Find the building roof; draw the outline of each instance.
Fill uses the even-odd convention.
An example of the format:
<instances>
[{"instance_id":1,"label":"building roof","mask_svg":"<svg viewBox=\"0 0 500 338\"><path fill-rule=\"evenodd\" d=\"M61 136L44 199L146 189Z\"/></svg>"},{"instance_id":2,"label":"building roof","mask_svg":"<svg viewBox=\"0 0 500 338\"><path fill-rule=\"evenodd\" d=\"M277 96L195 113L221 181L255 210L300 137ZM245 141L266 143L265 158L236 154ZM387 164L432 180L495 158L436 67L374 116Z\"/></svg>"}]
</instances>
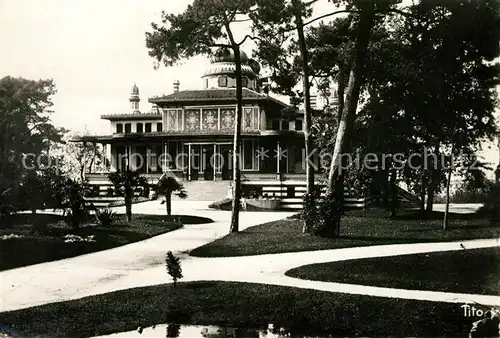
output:
<instances>
[{"instance_id":1,"label":"building roof","mask_svg":"<svg viewBox=\"0 0 500 338\"><path fill-rule=\"evenodd\" d=\"M183 138L204 137L209 137L213 138L220 137L233 137L235 131L231 130L223 130L221 131L208 131L186 132L162 132L140 133L115 134L111 135L89 135L73 137L70 142L98 142L108 143L118 141L137 141L149 139L158 139L160 140L168 138L178 139ZM267 130L265 131L242 131L242 136L263 137L274 137L279 136L289 138L303 138L303 132L299 131L277 131Z\"/></svg>"},{"instance_id":2,"label":"building roof","mask_svg":"<svg viewBox=\"0 0 500 338\"><path fill-rule=\"evenodd\" d=\"M112 121L115 120L159 120L163 119L161 113L147 113L133 112L135 113L115 114L107 114L101 115L101 119L104 119Z\"/></svg>"},{"instance_id":3,"label":"building roof","mask_svg":"<svg viewBox=\"0 0 500 338\"><path fill-rule=\"evenodd\" d=\"M194 90L186 90L159 97L154 97L149 99L149 102L158 104L165 103L177 103L203 101L228 101L236 103L236 88L218 88L216 89ZM290 105L264 94L260 94L247 88L243 88L243 101L269 101L287 108Z\"/></svg>"}]
</instances>

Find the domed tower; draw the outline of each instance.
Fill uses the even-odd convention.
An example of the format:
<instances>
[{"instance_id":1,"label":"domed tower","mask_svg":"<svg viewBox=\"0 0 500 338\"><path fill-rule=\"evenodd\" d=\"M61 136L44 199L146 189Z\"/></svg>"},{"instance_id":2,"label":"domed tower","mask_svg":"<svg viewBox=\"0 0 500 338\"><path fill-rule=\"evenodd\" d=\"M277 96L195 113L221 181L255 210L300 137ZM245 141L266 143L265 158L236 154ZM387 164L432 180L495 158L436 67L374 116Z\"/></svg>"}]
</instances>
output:
<instances>
[{"instance_id":1,"label":"domed tower","mask_svg":"<svg viewBox=\"0 0 500 338\"><path fill-rule=\"evenodd\" d=\"M210 59L211 65L205 72L202 77L204 89L217 88L236 88L236 66L234 52L230 49L221 49ZM240 55L242 66L242 71L243 87L255 90L257 89L257 84L258 74L260 71L260 65L255 60L250 60L245 52L241 51Z\"/></svg>"},{"instance_id":2,"label":"domed tower","mask_svg":"<svg viewBox=\"0 0 500 338\"><path fill-rule=\"evenodd\" d=\"M133 87L132 87L129 99L131 111L133 113L139 113L139 104L140 100L139 93L139 89L135 83L134 83Z\"/></svg>"}]
</instances>

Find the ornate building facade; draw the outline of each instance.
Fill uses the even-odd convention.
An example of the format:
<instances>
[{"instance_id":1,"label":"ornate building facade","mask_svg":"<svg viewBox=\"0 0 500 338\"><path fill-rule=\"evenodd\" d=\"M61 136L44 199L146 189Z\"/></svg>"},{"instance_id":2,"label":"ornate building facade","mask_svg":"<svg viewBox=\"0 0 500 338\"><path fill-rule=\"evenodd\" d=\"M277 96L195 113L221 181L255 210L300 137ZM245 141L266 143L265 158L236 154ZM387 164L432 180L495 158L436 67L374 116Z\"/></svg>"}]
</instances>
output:
<instances>
[{"instance_id":1,"label":"ornate building facade","mask_svg":"<svg viewBox=\"0 0 500 338\"><path fill-rule=\"evenodd\" d=\"M141 112L139 88L134 84L130 94L130 113L101 115L101 118L110 122L111 134L80 137L73 141L90 142L100 144L105 148L107 168L99 173L91 172L86 175L90 184L108 185L106 173L127 168L140 171L153 183L164 173L168 172L185 181L203 180L208 181L232 180L233 137L235 128L236 100L236 90L234 54L225 50L211 59L210 66L201 77L202 83L200 90L180 90L180 82L175 80L172 94L153 97L147 100L153 106L149 112ZM247 183L265 181L272 185L271 181L305 184L305 158L302 114L294 110L287 104L268 95L259 76L260 66L242 52L243 91L242 140L240 154L240 161L243 181Z\"/></svg>"}]
</instances>

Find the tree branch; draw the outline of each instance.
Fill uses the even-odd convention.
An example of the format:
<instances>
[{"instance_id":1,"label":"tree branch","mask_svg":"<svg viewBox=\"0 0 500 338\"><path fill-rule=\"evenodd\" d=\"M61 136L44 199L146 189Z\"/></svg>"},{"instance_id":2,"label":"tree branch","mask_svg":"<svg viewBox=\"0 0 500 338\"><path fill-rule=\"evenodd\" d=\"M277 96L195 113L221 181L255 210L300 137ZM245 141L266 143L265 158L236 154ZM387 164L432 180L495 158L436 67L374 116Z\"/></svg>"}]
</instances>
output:
<instances>
[{"instance_id":1,"label":"tree branch","mask_svg":"<svg viewBox=\"0 0 500 338\"><path fill-rule=\"evenodd\" d=\"M392 8L393 9L389 9L386 11L382 11L388 13L393 13L398 14L405 17L418 18L418 16L412 13L403 11L398 9Z\"/></svg>"},{"instance_id":2,"label":"tree branch","mask_svg":"<svg viewBox=\"0 0 500 338\"><path fill-rule=\"evenodd\" d=\"M312 0L303 4L306 6L309 6L319 1L320 0Z\"/></svg>"},{"instance_id":3,"label":"tree branch","mask_svg":"<svg viewBox=\"0 0 500 338\"><path fill-rule=\"evenodd\" d=\"M224 11L224 26L228 35L229 41L230 39L231 46L228 46L232 48L236 45L237 45L234 39L230 26L230 21L226 13Z\"/></svg>"},{"instance_id":4,"label":"tree branch","mask_svg":"<svg viewBox=\"0 0 500 338\"><path fill-rule=\"evenodd\" d=\"M358 11L348 10L341 10L333 12L317 17L307 22L305 22L303 26L306 26L312 23L327 17L343 13L358 13Z\"/></svg>"},{"instance_id":5,"label":"tree branch","mask_svg":"<svg viewBox=\"0 0 500 338\"><path fill-rule=\"evenodd\" d=\"M264 41L263 39L257 36L252 36L247 34L243 39L242 41L238 43L239 46L243 45L246 41L248 39L255 40Z\"/></svg>"},{"instance_id":6,"label":"tree branch","mask_svg":"<svg viewBox=\"0 0 500 338\"><path fill-rule=\"evenodd\" d=\"M224 44L220 44L216 43L214 44L208 44L205 46L210 47L214 47L227 48L231 48L232 46L233 45Z\"/></svg>"},{"instance_id":7,"label":"tree branch","mask_svg":"<svg viewBox=\"0 0 500 338\"><path fill-rule=\"evenodd\" d=\"M241 22L246 22L251 21L253 20L249 18L247 19L242 19L236 20L236 19L231 22L234 22L236 23Z\"/></svg>"}]
</instances>

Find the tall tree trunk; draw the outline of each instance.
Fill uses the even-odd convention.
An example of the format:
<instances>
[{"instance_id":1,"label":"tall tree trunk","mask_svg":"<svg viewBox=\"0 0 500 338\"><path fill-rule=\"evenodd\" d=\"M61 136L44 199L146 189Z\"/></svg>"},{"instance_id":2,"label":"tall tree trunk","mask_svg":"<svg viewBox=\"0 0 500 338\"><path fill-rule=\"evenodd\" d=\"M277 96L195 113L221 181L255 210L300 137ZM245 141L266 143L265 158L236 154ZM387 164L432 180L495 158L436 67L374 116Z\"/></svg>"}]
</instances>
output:
<instances>
[{"instance_id":1,"label":"tall tree trunk","mask_svg":"<svg viewBox=\"0 0 500 338\"><path fill-rule=\"evenodd\" d=\"M428 178L425 171L422 172L421 181L420 200L420 211L422 214L422 216L425 212L426 201L426 197L428 185Z\"/></svg>"},{"instance_id":2,"label":"tall tree trunk","mask_svg":"<svg viewBox=\"0 0 500 338\"><path fill-rule=\"evenodd\" d=\"M347 68L340 67L339 72L339 78L337 91L338 101L338 108L337 123L340 124L345 103L344 96L345 98L345 89L348 81L346 69L350 70L351 65L349 64ZM339 172L339 175L335 179L335 199L339 215L344 215L344 200L345 174ZM344 146L344 150L343 153L348 151L347 142ZM341 225L339 223L335 224L335 228L337 228ZM344 168L346 164L344 160L343 166ZM338 231L334 231L335 233Z\"/></svg>"},{"instance_id":3,"label":"tall tree trunk","mask_svg":"<svg viewBox=\"0 0 500 338\"><path fill-rule=\"evenodd\" d=\"M93 143L93 152L91 160L89 166L89 172L93 173L93 168L95 161L95 160L97 153L97 147L96 143Z\"/></svg>"},{"instance_id":4,"label":"tall tree trunk","mask_svg":"<svg viewBox=\"0 0 500 338\"><path fill-rule=\"evenodd\" d=\"M389 201L390 197L389 186L389 181L388 172L387 170L383 170L381 176L382 181L381 184L382 184L383 196L382 204L383 208L388 209L390 204Z\"/></svg>"},{"instance_id":5,"label":"tall tree trunk","mask_svg":"<svg viewBox=\"0 0 500 338\"><path fill-rule=\"evenodd\" d=\"M346 143L348 143L349 133L355 120L355 116L359 99L361 87L363 83L365 64L368 46L373 25L374 13L373 2L369 2L360 12L360 19L357 34L354 59L350 73L345 98L345 103L341 113L340 122L338 126L335 145L334 149L328 178L327 197L327 201L332 199L337 206L336 207L328 208L330 215L324 215L326 228L334 228L334 235L338 234L340 223L340 218L338 205L339 201L335 201L334 192L337 179L340 173L342 154L345 150Z\"/></svg>"},{"instance_id":6,"label":"tall tree trunk","mask_svg":"<svg viewBox=\"0 0 500 338\"><path fill-rule=\"evenodd\" d=\"M301 1L297 0L293 0L293 5L296 11L295 16L295 23L297 27L297 31L302 61L302 80L304 96L304 107L305 111L304 116L304 128L306 172L306 178L307 184L306 193L309 197L312 204L306 203L304 204L304 208L311 207L315 208L315 176L313 164L311 162L310 155L313 151L313 142L311 130L312 124L312 113L310 93L309 70L309 57L306 43L304 35L303 23L300 5L301 5ZM305 233L309 233L314 226L311 222L311 218L305 216L302 232ZM305 212L315 212L312 210L308 210Z\"/></svg>"},{"instance_id":7,"label":"tall tree trunk","mask_svg":"<svg viewBox=\"0 0 500 338\"><path fill-rule=\"evenodd\" d=\"M132 220L132 189L131 184L129 179L127 178L125 181L125 202L126 214L126 218L127 222L131 222Z\"/></svg>"},{"instance_id":8,"label":"tall tree trunk","mask_svg":"<svg viewBox=\"0 0 500 338\"><path fill-rule=\"evenodd\" d=\"M83 161L82 166L80 168L80 179L81 183L85 182L85 177L84 173L85 169L85 161Z\"/></svg>"},{"instance_id":9,"label":"tall tree trunk","mask_svg":"<svg viewBox=\"0 0 500 338\"><path fill-rule=\"evenodd\" d=\"M373 24L373 2L371 6L360 13L360 20L356 42L355 51L355 56L349 76L345 98L345 103L342 110L339 125L337 131L336 140L331 163L328 180L328 186L327 193L332 194L334 189L335 178L338 173L341 164L342 152L349 136L346 132L351 128L350 123L355 121L355 117L362 84L368 45Z\"/></svg>"},{"instance_id":10,"label":"tall tree trunk","mask_svg":"<svg viewBox=\"0 0 500 338\"><path fill-rule=\"evenodd\" d=\"M427 190L426 212L426 213L429 217L430 216L433 210L434 197L435 185L434 187L435 180L434 176L435 176L434 170L431 167L429 170L429 180Z\"/></svg>"},{"instance_id":11,"label":"tall tree trunk","mask_svg":"<svg viewBox=\"0 0 500 338\"><path fill-rule=\"evenodd\" d=\"M170 216L171 216L171 208L172 198L172 194L171 192L167 192L165 195L166 203L166 207L167 215Z\"/></svg>"},{"instance_id":12,"label":"tall tree trunk","mask_svg":"<svg viewBox=\"0 0 500 338\"><path fill-rule=\"evenodd\" d=\"M432 216L431 215L433 211L434 198L437 182L436 182L438 177L440 168L439 167L439 159L440 155L439 148L439 143L435 146L434 155L437 157L432 159L431 165L429 169L429 175L430 177L427 192L428 193L427 198L426 212L428 216Z\"/></svg>"},{"instance_id":13,"label":"tall tree trunk","mask_svg":"<svg viewBox=\"0 0 500 338\"><path fill-rule=\"evenodd\" d=\"M241 58L239 46L233 42L233 49L235 57L236 69L236 95L237 105L234 137L233 160L233 201L232 208L231 223L229 233L239 232L239 215L241 204L241 175L240 166L241 136L242 114L242 75Z\"/></svg>"},{"instance_id":14,"label":"tall tree trunk","mask_svg":"<svg viewBox=\"0 0 500 338\"><path fill-rule=\"evenodd\" d=\"M450 205L450 191L451 181L453 169L453 160L454 146L452 145L451 149L450 164L448 170L447 180L446 185L446 204L443 222L443 230L447 230L448 226L449 207Z\"/></svg>"},{"instance_id":15,"label":"tall tree trunk","mask_svg":"<svg viewBox=\"0 0 500 338\"><path fill-rule=\"evenodd\" d=\"M391 169L390 183L391 197L391 217L395 217L397 213L398 201L399 203L398 197L397 184L396 186L397 176L397 172L395 169Z\"/></svg>"}]
</instances>

